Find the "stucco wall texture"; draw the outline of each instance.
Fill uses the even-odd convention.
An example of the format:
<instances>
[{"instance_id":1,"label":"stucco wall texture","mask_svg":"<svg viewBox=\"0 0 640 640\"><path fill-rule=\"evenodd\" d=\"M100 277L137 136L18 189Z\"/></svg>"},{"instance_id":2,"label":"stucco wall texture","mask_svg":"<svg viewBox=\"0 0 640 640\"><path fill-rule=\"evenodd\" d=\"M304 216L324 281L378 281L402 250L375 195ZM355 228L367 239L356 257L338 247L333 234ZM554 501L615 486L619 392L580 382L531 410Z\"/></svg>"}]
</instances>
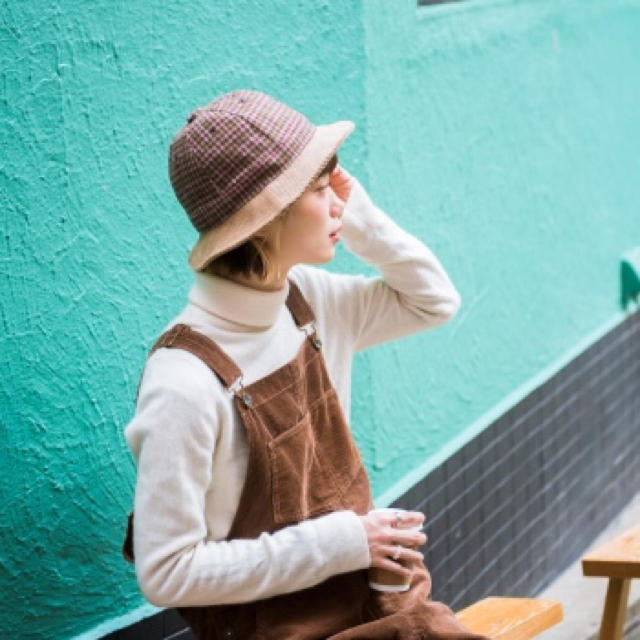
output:
<instances>
[{"instance_id":1,"label":"stucco wall texture","mask_svg":"<svg viewBox=\"0 0 640 640\"><path fill-rule=\"evenodd\" d=\"M136 471L121 433L132 412L135 389L147 349L168 319L182 307L192 277L185 260L196 235L172 194L166 171L167 144L193 108L232 88L254 88L273 93L319 123L348 118L358 127L341 151L341 162L361 179L381 208L433 247L461 292L464 306L449 325L357 354L354 366L352 425L380 501L407 486L409 475L469 433L472 424L602 327L619 321L619 255L639 241L640 147L640 0L615 0L584 4L576 0L472 1L418 8L414 1L185 1L100 2L3 2L0 9L0 186L4 211L2 237L1 461L0 636L27 638L95 637L149 611L120 552L125 515L131 506ZM330 270L376 274L341 247Z\"/></svg>"}]
</instances>

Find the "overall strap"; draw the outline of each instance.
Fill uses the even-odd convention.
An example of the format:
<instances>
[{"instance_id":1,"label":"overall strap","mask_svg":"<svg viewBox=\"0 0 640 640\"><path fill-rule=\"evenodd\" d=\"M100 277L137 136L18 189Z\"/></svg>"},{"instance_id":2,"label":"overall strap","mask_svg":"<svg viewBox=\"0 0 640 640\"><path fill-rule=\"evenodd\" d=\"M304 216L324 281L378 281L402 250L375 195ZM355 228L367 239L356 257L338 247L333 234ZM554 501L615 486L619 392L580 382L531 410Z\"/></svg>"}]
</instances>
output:
<instances>
[{"instance_id":1,"label":"overall strap","mask_svg":"<svg viewBox=\"0 0 640 640\"><path fill-rule=\"evenodd\" d=\"M149 357L158 349L163 347L178 348L189 351L202 360L220 379L226 388L231 388L234 382L238 382L242 388L242 372L233 360L212 340L185 324L180 323L175 325L160 336L154 344L149 353ZM299 328L309 326L309 330L305 331L316 349L321 348L321 342L317 336L314 323L315 315L296 284L289 278L289 291L286 304ZM142 376L139 380L136 395L136 404L138 397Z\"/></svg>"},{"instance_id":2,"label":"overall strap","mask_svg":"<svg viewBox=\"0 0 640 640\"><path fill-rule=\"evenodd\" d=\"M322 342L316 333L315 318L313 311L305 299L297 285L289 278L289 292L286 303L298 327L303 330L316 350L321 350Z\"/></svg>"},{"instance_id":3,"label":"overall strap","mask_svg":"<svg viewBox=\"0 0 640 640\"><path fill-rule=\"evenodd\" d=\"M160 336L154 344L149 353L149 357L158 349L163 347L183 349L190 352L203 361L219 378L227 388L231 386L233 382L241 378L241 371L234 361L212 340L201 333L192 329L188 325L180 323L175 325ZM136 394L136 403L142 379L141 375Z\"/></svg>"},{"instance_id":4,"label":"overall strap","mask_svg":"<svg viewBox=\"0 0 640 640\"><path fill-rule=\"evenodd\" d=\"M289 293L286 300L286 304L293 316L299 328L315 321L315 316L311 308L303 296L297 285L289 278Z\"/></svg>"}]
</instances>

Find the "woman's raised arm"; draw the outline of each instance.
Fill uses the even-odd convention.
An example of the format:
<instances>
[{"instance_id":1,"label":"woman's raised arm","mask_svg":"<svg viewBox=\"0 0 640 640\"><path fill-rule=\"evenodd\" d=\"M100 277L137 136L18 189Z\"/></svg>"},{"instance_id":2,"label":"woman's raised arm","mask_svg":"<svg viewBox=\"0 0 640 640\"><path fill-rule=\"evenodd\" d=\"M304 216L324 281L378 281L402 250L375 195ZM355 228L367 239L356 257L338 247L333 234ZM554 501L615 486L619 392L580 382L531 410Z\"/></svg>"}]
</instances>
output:
<instances>
[{"instance_id":1,"label":"woman's raised arm","mask_svg":"<svg viewBox=\"0 0 640 640\"><path fill-rule=\"evenodd\" d=\"M340 234L346 248L364 262L375 266L382 274L378 276L370 276L335 273L327 270L315 270L312 278L306 278L306 291L318 301L316 307L319 312L326 314L327 332L336 331L346 332L355 352L372 346L444 324L456 314L461 304L460 295L437 257L425 243L402 228L373 202L357 178L351 176L352 183L342 218L343 226ZM303 269L301 277L306 277Z\"/></svg>"}]
</instances>

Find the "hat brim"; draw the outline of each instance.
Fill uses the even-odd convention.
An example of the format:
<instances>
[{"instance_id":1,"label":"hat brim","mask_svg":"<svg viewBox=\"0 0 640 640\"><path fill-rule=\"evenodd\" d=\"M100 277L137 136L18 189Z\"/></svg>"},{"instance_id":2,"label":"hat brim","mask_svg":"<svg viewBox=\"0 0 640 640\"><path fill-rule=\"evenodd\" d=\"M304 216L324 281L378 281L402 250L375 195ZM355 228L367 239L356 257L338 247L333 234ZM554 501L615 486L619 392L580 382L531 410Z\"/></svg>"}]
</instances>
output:
<instances>
[{"instance_id":1,"label":"hat brim","mask_svg":"<svg viewBox=\"0 0 640 640\"><path fill-rule=\"evenodd\" d=\"M313 136L302 151L287 168L256 196L221 224L200 234L199 238L189 254L188 262L194 270L200 271L217 256L239 245L276 217L284 209L298 198L308 187L345 139L355 128L353 121L338 121L327 125L317 125Z\"/></svg>"}]
</instances>

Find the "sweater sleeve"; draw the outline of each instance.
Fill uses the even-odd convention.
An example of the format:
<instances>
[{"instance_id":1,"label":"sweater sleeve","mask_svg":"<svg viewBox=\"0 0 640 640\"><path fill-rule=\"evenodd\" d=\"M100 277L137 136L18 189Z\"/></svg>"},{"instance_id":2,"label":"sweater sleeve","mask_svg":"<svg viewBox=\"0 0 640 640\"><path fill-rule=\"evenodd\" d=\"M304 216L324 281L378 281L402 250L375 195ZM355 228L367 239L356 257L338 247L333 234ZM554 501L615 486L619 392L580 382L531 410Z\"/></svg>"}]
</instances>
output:
<instances>
[{"instance_id":1,"label":"sweater sleeve","mask_svg":"<svg viewBox=\"0 0 640 640\"><path fill-rule=\"evenodd\" d=\"M310 587L335 574L367 567L370 561L365 530L356 514L349 510L338 511L250 539L208 540L205 516L205 498L210 482L225 482L214 465L216 442L224 423L224 392L218 383L219 393L214 393L217 379L199 359L185 351L160 349L147 363L135 414L124 433L136 459L138 468L134 505L134 549L136 577L144 596L155 605L168 607L227 604L251 601Z\"/></svg>"},{"instance_id":2,"label":"sweater sleeve","mask_svg":"<svg viewBox=\"0 0 640 640\"><path fill-rule=\"evenodd\" d=\"M362 350L381 343L443 324L455 315L461 303L460 296L439 260L423 242L403 229L383 211L374 204L360 182L354 176L352 192L345 205L341 235L346 248L365 262L377 266L382 276L368 277L361 275L332 274L332 305L353 336L355 350Z\"/></svg>"}]
</instances>

